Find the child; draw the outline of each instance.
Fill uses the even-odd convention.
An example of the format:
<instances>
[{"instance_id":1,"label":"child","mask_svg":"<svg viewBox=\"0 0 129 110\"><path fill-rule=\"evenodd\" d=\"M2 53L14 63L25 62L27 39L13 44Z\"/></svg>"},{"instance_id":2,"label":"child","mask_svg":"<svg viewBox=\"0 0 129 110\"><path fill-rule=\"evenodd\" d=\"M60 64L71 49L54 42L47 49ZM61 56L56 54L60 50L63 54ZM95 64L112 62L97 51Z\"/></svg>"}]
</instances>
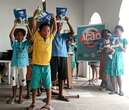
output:
<instances>
[{"instance_id":1,"label":"child","mask_svg":"<svg viewBox=\"0 0 129 110\"><path fill-rule=\"evenodd\" d=\"M67 33L61 33L62 28L63 24L61 21L61 17L59 16L56 17L56 18L58 22L57 23L57 32L55 36L55 39L53 40L52 53L51 65L52 75L53 86L57 85L56 84L57 76L57 72L58 74L59 94L58 99L64 101L68 101L66 102L70 101L65 97L64 96L63 92L64 84L65 79L66 81L67 76L66 71L65 73L67 66L66 68L67 64L66 65L67 61L66 63L67 59L67 48L66 43L67 39L71 36L73 36L74 33L68 17L65 17L65 21L66 21L70 31Z\"/></svg>"},{"instance_id":2,"label":"child","mask_svg":"<svg viewBox=\"0 0 129 110\"><path fill-rule=\"evenodd\" d=\"M109 51L113 51L108 49L107 51L108 46L110 49L111 45L111 41L112 43L111 36L112 34L111 33L108 29L104 29L102 32L102 39L101 39L99 44L100 58L100 67L99 71L100 77L102 80L100 87L101 90L104 90L108 88L108 75L106 74L105 67L105 66L110 63L107 63L113 59L110 58Z\"/></svg>"},{"instance_id":3,"label":"child","mask_svg":"<svg viewBox=\"0 0 129 110\"><path fill-rule=\"evenodd\" d=\"M32 65L30 63L28 67L27 65L27 71L26 80L27 86L26 84L27 88L27 94L26 99L30 99L31 86L32 72ZM38 88L37 91L37 96L40 96L42 91L41 89L43 88Z\"/></svg>"},{"instance_id":4,"label":"child","mask_svg":"<svg viewBox=\"0 0 129 110\"><path fill-rule=\"evenodd\" d=\"M99 71L98 73L99 67L99 61L95 60L97 61L90 61L87 63L91 66L92 72L92 77L91 82L94 83L94 82L97 83L99 78ZM89 79L89 81L90 81L90 80Z\"/></svg>"},{"instance_id":5,"label":"child","mask_svg":"<svg viewBox=\"0 0 129 110\"><path fill-rule=\"evenodd\" d=\"M27 82L26 80L27 86L27 94L26 98L29 99L30 97L31 86L31 82L32 72L32 68L30 64L27 68L27 73L26 78Z\"/></svg>"},{"instance_id":6,"label":"child","mask_svg":"<svg viewBox=\"0 0 129 110\"><path fill-rule=\"evenodd\" d=\"M16 91L18 86L20 90L19 91L19 98L18 103L21 103L22 101L22 96L23 88L26 84L26 80L27 66L29 64L28 57L28 49L30 44L29 41L24 39L24 38L26 34L26 33L25 29L20 28L16 28L16 21L14 25L14 26L11 31L9 36L10 38L11 44L13 51L12 62L11 66L12 64L12 71L11 75L12 85L12 89L13 95L7 102L7 103L12 104L16 101Z\"/></svg>"},{"instance_id":7,"label":"child","mask_svg":"<svg viewBox=\"0 0 129 110\"><path fill-rule=\"evenodd\" d=\"M70 53L71 59L71 65L72 71L72 75L74 75L76 68L76 63L75 54L75 50L77 46L76 45L75 39L72 37L69 39L68 50L69 55Z\"/></svg>"},{"instance_id":8,"label":"child","mask_svg":"<svg viewBox=\"0 0 129 110\"><path fill-rule=\"evenodd\" d=\"M122 78L121 78L124 73L124 67L123 56L124 58L123 53L126 52L127 47L128 43L126 39L124 38L122 38L122 34L124 31L123 27L119 25L118 24L115 28L114 39L116 39L115 41L116 45L119 45L113 49L115 49L115 53L113 55L112 62L110 66L112 67L110 71L109 70L108 74L111 78L111 82L113 87L113 91L109 94L113 94L117 93L121 96L125 95L124 94L122 90ZM118 87L115 85L118 85L119 91L118 91L116 87Z\"/></svg>"},{"instance_id":9,"label":"child","mask_svg":"<svg viewBox=\"0 0 129 110\"><path fill-rule=\"evenodd\" d=\"M109 33L105 33L107 34L104 39L104 47L103 48L106 54L108 54L108 56L111 60L112 58L112 56L115 50L113 49L113 45L115 45L115 43L113 43L112 39L111 41L111 34ZM111 47L112 49L113 50L110 49Z\"/></svg>"},{"instance_id":10,"label":"child","mask_svg":"<svg viewBox=\"0 0 129 110\"><path fill-rule=\"evenodd\" d=\"M26 109L31 110L35 107L36 94L36 90L40 87L40 81L42 80L43 85L46 90L47 99L46 104L40 109L51 109L51 77L50 63L52 48L52 41L54 38L57 28L56 24L56 20L55 17L52 17L53 24L51 29L50 24L46 23L40 23L39 28L40 29L36 31L37 25L37 23L33 16L33 29L32 29L35 33L32 39L33 45L32 62L32 101L31 105ZM36 12L35 10L34 17Z\"/></svg>"},{"instance_id":11,"label":"child","mask_svg":"<svg viewBox=\"0 0 129 110\"><path fill-rule=\"evenodd\" d=\"M30 98L31 86L32 72L32 63L31 65L32 57L32 53L33 49L32 46L31 46L28 51L29 51L29 65L27 67L26 82L27 92L26 99L29 99ZM41 95L40 88L37 90L37 96L40 96ZM32 36L30 34L26 37L29 39L30 37L28 36ZM31 31L30 33L32 34ZM29 29L29 31L30 31L30 30Z\"/></svg>"}]
</instances>

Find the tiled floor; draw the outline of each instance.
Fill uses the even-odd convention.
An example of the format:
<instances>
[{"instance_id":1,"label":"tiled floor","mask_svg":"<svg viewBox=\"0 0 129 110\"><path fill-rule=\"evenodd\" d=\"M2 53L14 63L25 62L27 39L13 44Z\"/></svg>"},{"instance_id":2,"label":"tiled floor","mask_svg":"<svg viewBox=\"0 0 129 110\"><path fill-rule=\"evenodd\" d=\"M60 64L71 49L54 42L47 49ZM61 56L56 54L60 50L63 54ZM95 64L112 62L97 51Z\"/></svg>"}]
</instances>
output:
<instances>
[{"instance_id":1,"label":"tiled floor","mask_svg":"<svg viewBox=\"0 0 129 110\"><path fill-rule=\"evenodd\" d=\"M108 95L109 91L104 91L106 92L99 91L99 87L97 86L88 86L88 83L83 79L77 79L79 80L75 80L74 84L74 88L70 90L67 89L65 93L67 95L75 95L79 94L80 98L72 98L71 97L70 102L64 102L54 99L52 101L52 105L54 109L55 110L128 110L129 108L129 98L126 96L122 97L117 95ZM24 104L14 104L12 105L6 104L6 101L11 91L10 87L6 86L0 86L0 110L25 110L25 109L31 102L31 100L26 100L22 103ZM45 95L45 93L43 93L42 96L38 97L37 98L37 108L40 108L43 104L42 100ZM37 110L39 109L34 109Z\"/></svg>"}]
</instances>

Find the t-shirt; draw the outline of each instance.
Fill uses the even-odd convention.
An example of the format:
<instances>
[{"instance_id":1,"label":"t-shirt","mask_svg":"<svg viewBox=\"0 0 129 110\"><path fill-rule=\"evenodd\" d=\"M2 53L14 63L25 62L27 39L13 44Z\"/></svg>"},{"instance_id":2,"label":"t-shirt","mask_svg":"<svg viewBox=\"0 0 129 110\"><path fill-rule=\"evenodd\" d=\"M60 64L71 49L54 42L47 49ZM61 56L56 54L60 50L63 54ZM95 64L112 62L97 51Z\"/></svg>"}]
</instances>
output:
<instances>
[{"instance_id":1,"label":"t-shirt","mask_svg":"<svg viewBox=\"0 0 129 110\"><path fill-rule=\"evenodd\" d=\"M32 64L41 65L49 65L51 59L52 47L52 41L54 38L53 34L52 34L49 36L48 37L46 40L42 37L41 36L39 32L36 32L34 36L33 50L32 57Z\"/></svg>"},{"instance_id":2,"label":"t-shirt","mask_svg":"<svg viewBox=\"0 0 129 110\"><path fill-rule=\"evenodd\" d=\"M66 34L56 33L56 35L53 41L53 43L52 47L53 45L52 50L52 56L61 57L67 57L67 50L66 41L68 38L68 34Z\"/></svg>"},{"instance_id":3,"label":"t-shirt","mask_svg":"<svg viewBox=\"0 0 129 110\"><path fill-rule=\"evenodd\" d=\"M29 45L30 47L30 42L27 40L21 41L23 42L19 42L15 40L14 40L11 46L12 46L13 51L12 60L12 64L10 65L18 67L24 67L28 65L29 65L28 51Z\"/></svg>"}]
</instances>

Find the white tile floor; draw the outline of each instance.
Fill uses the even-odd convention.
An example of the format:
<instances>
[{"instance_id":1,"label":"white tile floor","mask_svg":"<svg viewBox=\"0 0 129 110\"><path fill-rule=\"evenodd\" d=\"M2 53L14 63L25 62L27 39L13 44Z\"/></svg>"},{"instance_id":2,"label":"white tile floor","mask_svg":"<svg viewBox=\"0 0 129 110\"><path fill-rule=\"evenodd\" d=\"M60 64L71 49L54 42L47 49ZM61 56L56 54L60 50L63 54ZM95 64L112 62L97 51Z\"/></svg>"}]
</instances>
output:
<instances>
[{"instance_id":1,"label":"white tile floor","mask_svg":"<svg viewBox=\"0 0 129 110\"><path fill-rule=\"evenodd\" d=\"M75 95L79 94L80 96L80 98L78 99L73 99L75 98L70 99L70 102L64 102L54 99L52 101L52 105L54 109L55 110L128 110L129 108L129 98L125 96L123 97L116 95L109 95L108 93L109 91L104 92L100 91L99 92L98 86L87 86L86 80L82 79L80 80L76 80L74 84L74 88L70 90L66 90L65 94L68 95ZM25 100L22 105L21 103L20 105L18 104L10 105L6 104L6 101L11 90L10 88L6 86L6 87L1 86L0 91L0 110L25 110L25 109L31 102L31 100ZM43 92L42 96L38 97L37 98L37 108L40 108L43 104L42 100L45 95ZM37 110L39 109L34 109Z\"/></svg>"}]
</instances>

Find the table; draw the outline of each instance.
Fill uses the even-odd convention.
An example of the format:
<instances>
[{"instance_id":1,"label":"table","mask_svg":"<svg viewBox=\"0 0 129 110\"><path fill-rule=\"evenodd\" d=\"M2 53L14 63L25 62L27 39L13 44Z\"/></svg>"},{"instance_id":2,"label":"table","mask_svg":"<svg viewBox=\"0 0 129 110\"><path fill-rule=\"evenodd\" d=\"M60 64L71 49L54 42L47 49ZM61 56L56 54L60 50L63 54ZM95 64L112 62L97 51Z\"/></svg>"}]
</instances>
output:
<instances>
[{"instance_id":1,"label":"table","mask_svg":"<svg viewBox=\"0 0 129 110\"><path fill-rule=\"evenodd\" d=\"M0 60L0 63L3 63L8 64L8 84L10 84L11 78L10 80L11 72L11 61L9 60Z\"/></svg>"}]
</instances>

